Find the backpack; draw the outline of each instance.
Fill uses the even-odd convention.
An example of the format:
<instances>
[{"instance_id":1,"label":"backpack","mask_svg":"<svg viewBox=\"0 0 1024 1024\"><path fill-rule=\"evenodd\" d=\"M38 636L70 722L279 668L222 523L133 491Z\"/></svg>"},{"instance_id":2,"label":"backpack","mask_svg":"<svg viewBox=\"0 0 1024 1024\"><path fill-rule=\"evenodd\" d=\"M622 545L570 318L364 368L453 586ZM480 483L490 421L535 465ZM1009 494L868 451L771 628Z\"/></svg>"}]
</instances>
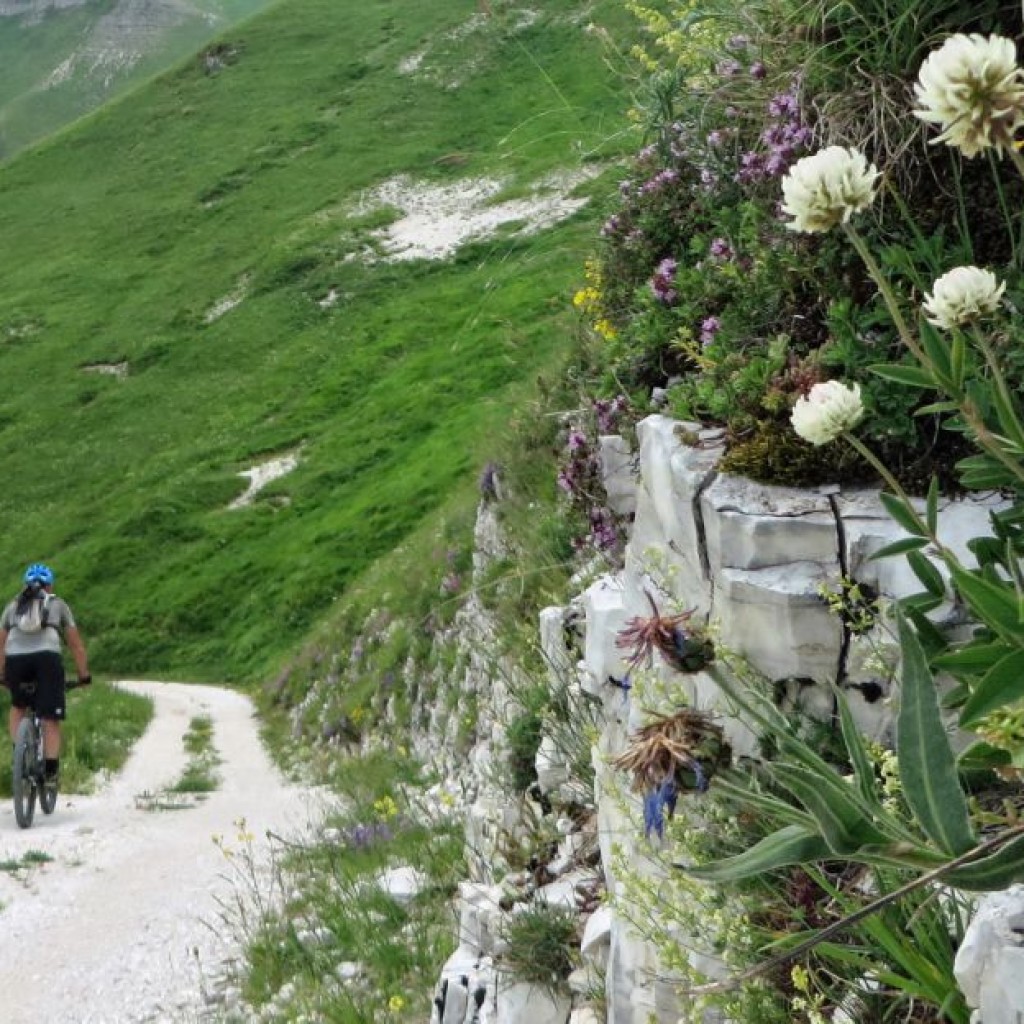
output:
<instances>
[{"instance_id":1,"label":"backpack","mask_svg":"<svg viewBox=\"0 0 1024 1024\"><path fill-rule=\"evenodd\" d=\"M48 618L48 608L55 595L47 593L41 589L32 591L27 589L18 597L13 616L13 624L21 631L27 633L38 633L49 625Z\"/></svg>"}]
</instances>

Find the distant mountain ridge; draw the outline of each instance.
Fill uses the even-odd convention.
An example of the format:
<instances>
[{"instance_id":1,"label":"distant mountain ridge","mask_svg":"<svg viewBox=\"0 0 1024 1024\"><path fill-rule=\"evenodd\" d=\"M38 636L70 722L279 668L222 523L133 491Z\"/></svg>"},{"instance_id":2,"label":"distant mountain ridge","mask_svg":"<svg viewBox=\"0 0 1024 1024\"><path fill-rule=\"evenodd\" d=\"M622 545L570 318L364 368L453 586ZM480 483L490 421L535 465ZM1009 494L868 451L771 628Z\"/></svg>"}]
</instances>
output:
<instances>
[{"instance_id":1,"label":"distant mountain ridge","mask_svg":"<svg viewBox=\"0 0 1024 1024\"><path fill-rule=\"evenodd\" d=\"M0 158L6 157L99 106L140 79L156 73L202 46L205 42L264 5L268 0L0 0Z\"/></svg>"}]
</instances>

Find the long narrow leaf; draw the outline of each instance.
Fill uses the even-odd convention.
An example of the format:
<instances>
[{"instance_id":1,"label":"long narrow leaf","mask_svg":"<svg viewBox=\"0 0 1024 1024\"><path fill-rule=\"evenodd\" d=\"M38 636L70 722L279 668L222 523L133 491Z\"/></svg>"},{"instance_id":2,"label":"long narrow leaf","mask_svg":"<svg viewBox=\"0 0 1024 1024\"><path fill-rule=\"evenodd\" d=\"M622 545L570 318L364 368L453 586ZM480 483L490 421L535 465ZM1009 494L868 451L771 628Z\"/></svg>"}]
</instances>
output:
<instances>
[{"instance_id":1,"label":"long narrow leaf","mask_svg":"<svg viewBox=\"0 0 1024 1024\"><path fill-rule=\"evenodd\" d=\"M964 853L974 845L974 835L969 820L967 802L957 774L955 759L940 717L936 687L921 645L902 612L898 612L899 637L902 651L901 702L897 724L897 750L905 796L911 809L926 835L944 851L954 856Z\"/></svg>"},{"instance_id":2,"label":"long narrow leaf","mask_svg":"<svg viewBox=\"0 0 1024 1024\"><path fill-rule=\"evenodd\" d=\"M869 367L870 371L883 378L913 387L925 389L935 389L936 385L930 373L917 366L898 364L877 364Z\"/></svg>"},{"instance_id":3,"label":"long narrow leaf","mask_svg":"<svg viewBox=\"0 0 1024 1024\"><path fill-rule=\"evenodd\" d=\"M930 482L926 500L926 524L929 530L932 534L936 534L938 529L938 513L939 481L937 476L933 475Z\"/></svg>"},{"instance_id":4,"label":"long narrow leaf","mask_svg":"<svg viewBox=\"0 0 1024 1024\"><path fill-rule=\"evenodd\" d=\"M961 713L960 722L961 726L968 728L993 711L1024 697L1024 650L1017 650L1003 658L991 668L978 684L967 700Z\"/></svg>"},{"instance_id":5,"label":"long narrow leaf","mask_svg":"<svg viewBox=\"0 0 1024 1024\"><path fill-rule=\"evenodd\" d=\"M1024 835L1009 842L996 852L975 862L952 870L946 874L944 880L954 887L970 891L997 891L1024 880Z\"/></svg>"},{"instance_id":6,"label":"long narrow leaf","mask_svg":"<svg viewBox=\"0 0 1024 1024\"><path fill-rule=\"evenodd\" d=\"M916 536L925 536L923 526L912 507L896 496L883 491L879 493L879 498L889 515L910 534Z\"/></svg>"},{"instance_id":7,"label":"long narrow leaf","mask_svg":"<svg viewBox=\"0 0 1024 1024\"><path fill-rule=\"evenodd\" d=\"M841 731L854 773L857 786L866 804L875 809L881 809L881 800L873 766L868 754L867 748L854 720L844 696L839 694L837 700L839 710Z\"/></svg>"},{"instance_id":8,"label":"long narrow leaf","mask_svg":"<svg viewBox=\"0 0 1024 1024\"><path fill-rule=\"evenodd\" d=\"M749 849L733 857L699 866L677 865L688 874L701 880L718 883L736 881L755 876L787 865L807 863L828 858L830 854L829 847L821 836L798 826L788 826L765 838Z\"/></svg>"},{"instance_id":9,"label":"long narrow leaf","mask_svg":"<svg viewBox=\"0 0 1024 1024\"><path fill-rule=\"evenodd\" d=\"M919 336L932 366L932 370L937 380L941 380L945 384L949 383L951 367L949 351L942 335L931 325L925 321L920 324L919 331Z\"/></svg>"},{"instance_id":10,"label":"long narrow leaf","mask_svg":"<svg viewBox=\"0 0 1024 1024\"><path fill-rule=\"evenodd\" d=\"M945 584L942 576L935 566L922 552L916 550L908 552L906 557L911 569L932 596L940 598L945 597Z\"/></svg>"},{"instance_id":11,"label":"long narrow leaf","mask_svg":"<svg viewBox=\"0 0 1024 1024\"><path fill-rule=\"evenodd\" d=\"M983 674L1009 653L1016 649L1012 646L1001 642L994 643L973 643L953 651L936 656L932 661L933 667L959 674Z\"/></svg>"},{"instance_id":12,"label":"long narrow leaf","mask_svg":"<svg viewBox=\"0 0 1024 1024\"><path fill-rule=\"evenodd\" d=\"M870 555L871 560L881 559L905 553L909 551L914 551L926 546L930 541L925 537L910 537L899 540L887 545Z\"/></svg>"},{"instance_id":13,"label":"long narrow leaf","mask_svg":"<svg viewBox=\"0 0 1024 1024\"><path fill-rule=\"evenodd\" d=\"M889 839L873 823L870 817L854 798L855 790L845 782L815 776L811 771L795 765L775 764L772 771L779 783L789 790L814 818L826 842L834 853L840 855L851 855L864 847L884 844Z\"/></svg>"},{"instance_id":14,"label":"long narrow leaf","mask_svg":"<svg viewBox=\"0 0 1024 1024\"><path fill-rule=\"evenodd\" d=\"M1024 644L1024 627L1020 617L1021 604L1015 591L1011 588L973 574L959 566L953 564L950 568L955 586L978 618L1003 638L1017 644Z\"/></svg>"}]
</instances>

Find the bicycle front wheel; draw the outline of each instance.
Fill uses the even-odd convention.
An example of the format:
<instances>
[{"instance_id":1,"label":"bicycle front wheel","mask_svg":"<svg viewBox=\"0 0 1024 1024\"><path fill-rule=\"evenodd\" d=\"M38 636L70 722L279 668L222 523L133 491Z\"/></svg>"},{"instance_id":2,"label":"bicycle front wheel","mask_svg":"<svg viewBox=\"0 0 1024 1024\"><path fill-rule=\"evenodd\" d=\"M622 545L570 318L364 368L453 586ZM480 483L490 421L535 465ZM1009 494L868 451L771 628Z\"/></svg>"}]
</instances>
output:
<instances>
[{"instance_id":1,"label":"bicycle front wheel","mask_svg":"<svg viewBox=\"0 0 1024 1024\"><path fill-rule=\"evenodd\" d=\"M30 718L26 716L19 725L14 748L12 781L13 797L16 821L21 828L29 828L33 821L36 797L36 783L34 772L37 756L37 737Z\"/></svg>"}]
</instances>

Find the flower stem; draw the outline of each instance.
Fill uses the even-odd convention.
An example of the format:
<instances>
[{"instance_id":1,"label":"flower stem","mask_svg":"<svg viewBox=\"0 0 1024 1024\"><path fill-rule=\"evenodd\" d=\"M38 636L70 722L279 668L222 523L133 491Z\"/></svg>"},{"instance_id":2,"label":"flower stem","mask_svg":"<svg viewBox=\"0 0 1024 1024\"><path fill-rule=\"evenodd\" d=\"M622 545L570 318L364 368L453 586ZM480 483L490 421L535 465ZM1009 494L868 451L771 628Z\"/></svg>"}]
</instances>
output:
<instances>
[{"instance_id":1,"label":"flower stem","mask_svg":"<svg viewBox=\"0 0 1024 1024\"><path fill-rule=\"evenodd\" d=\"M858 437L845 431L841 436L878 472L891 492L902 501L911 516L920 535L928 538L944 559L956 563L956 558L940 541L936 533L932 531L918 513L902 486L888 468Z\"/></svg>"},{"instance_id":2,"label":"flower stem","mask_svg":"<svg viewBox=\"0 0 1024 1024\"><path fill-rule=\"evenodd\" d=\"M902 341L924 366L930 366L929 361L918 340L910 330L903 315L895 293L864 240L850 224L844 224L842 228L860 256L869 274L879 290Z\"/></svg>"}]
</instances>

